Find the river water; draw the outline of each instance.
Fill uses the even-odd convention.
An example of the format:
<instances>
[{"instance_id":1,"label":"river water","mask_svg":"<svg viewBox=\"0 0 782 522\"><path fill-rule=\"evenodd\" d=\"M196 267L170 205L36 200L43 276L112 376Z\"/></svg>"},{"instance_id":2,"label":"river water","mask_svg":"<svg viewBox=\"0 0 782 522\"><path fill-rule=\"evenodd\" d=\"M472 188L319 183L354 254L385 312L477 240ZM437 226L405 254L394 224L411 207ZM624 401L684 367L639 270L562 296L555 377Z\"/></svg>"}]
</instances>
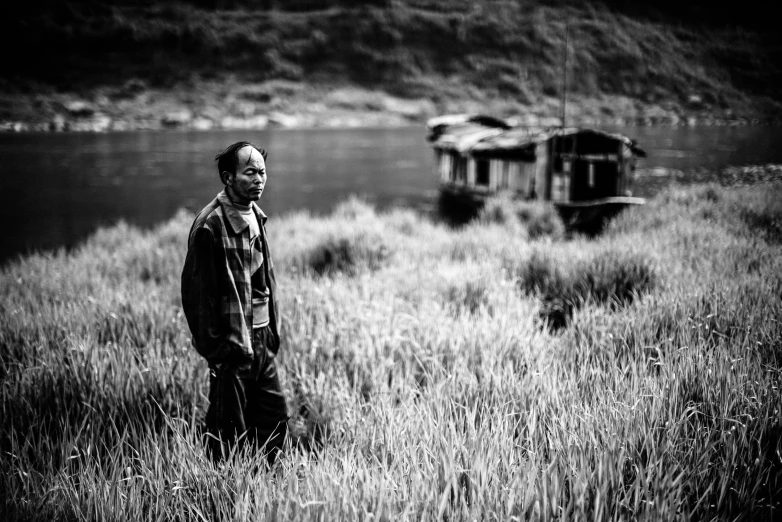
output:
<instances>
[{"instance_id":1,"label":"river water","mask_svg":"<svg viewBox=\"0 0 782 522\"><path fill-rule=\"evenodd\" d=\"M351 194L362 195L378 207L407 206L427 211L436 206L437 180L432 171L432 156L423 126L403 128L377 129L333 129L185 132L168 131L97 134L67 134L45 133L0 134L0 155L2 159L0 220L6 224L0 246L0 263L25 252L74 246L97 228L123 220L147 228L173 216L179 207L198 211L222 189L213 158L222 147L239 140L252 140L269 151L267 165L269 180L260 205L270 217L305 208L315 214L326 213ZM782 163L782 127L708 127L686 128L640 127L636 128L605 128L634 137L649 155L639 166L649 175L639 178L636 194L648 197L669 181L669 168L686 172L692 169L763 163Z\"/></svg>"}]
</instances>

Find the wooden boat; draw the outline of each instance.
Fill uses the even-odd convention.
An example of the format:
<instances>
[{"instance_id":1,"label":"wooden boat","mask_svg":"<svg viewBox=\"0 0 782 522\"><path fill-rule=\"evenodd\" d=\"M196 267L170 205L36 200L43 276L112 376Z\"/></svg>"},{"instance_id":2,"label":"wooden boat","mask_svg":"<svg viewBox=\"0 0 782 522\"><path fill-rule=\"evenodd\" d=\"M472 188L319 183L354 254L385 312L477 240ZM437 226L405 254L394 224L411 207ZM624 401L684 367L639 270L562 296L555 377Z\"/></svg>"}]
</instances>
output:
<instances>
[{"instance_id":1,"label":"wooden boat","mask_svg":"<svg viewBox=\"0 0 782 522\"><path fill-rule=\"evenodd\" d=\"M635 141L623 135L585 128L559 128L549 129L516 127L504 120L482 115L448 115L430 119L427 125L435 156L435 170L440 179L441 197L456 205L473 205L478 209L486 197L505 191L520 199L549 201L555 205L567 224L576 227L612 216L627 206L644 204L645 199L631 196L633 175L639 158L646 157Z\"/></svg>"}]
</instances>

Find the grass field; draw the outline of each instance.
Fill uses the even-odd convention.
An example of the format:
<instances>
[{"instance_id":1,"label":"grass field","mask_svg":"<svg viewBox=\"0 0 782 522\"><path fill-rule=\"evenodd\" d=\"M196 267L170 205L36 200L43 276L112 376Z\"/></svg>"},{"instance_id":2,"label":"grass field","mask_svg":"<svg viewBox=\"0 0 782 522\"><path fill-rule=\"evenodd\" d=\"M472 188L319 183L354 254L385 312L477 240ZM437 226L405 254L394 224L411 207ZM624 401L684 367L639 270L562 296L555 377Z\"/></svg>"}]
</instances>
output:
<instances>
[{"instance_id":1,"label":"grass field","mask_svg":"<svg viewBox=\"0 0 782 522\"><path fill-rule=\"evenodd\" d=\"M713 185L670 188L645 205L625 212L597 239L566 237L545 211L526 211L522 221L499 204L464 229L450 229L404 209L381 214L356 199L345 202L328 218L301 213L269 219L270 240L281 289L285 342L279 365L291 401L293 445L272 471L259 470L257 454L235 455L220 469L207 461L197 432L206 407L207 368L191 346L179 299L179 278L191 216L185 213L149 232L121 225L99 231L75 251L34 255L10 264L0 271L0 508L4 520L401 520L640 520L776 518L782 491L782 373L782 184L727 189Z\"/></svg>"}]
</instances>

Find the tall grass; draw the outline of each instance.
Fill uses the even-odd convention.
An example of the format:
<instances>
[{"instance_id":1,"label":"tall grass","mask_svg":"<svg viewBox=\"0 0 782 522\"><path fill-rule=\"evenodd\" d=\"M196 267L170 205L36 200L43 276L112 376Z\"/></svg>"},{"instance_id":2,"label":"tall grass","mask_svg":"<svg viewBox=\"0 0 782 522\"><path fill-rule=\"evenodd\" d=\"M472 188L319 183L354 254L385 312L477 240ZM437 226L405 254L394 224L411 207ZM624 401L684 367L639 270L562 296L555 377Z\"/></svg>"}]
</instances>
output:
<instances>
[{"instance_id":1,"label":"tall grass","mask_svg":"<svg viewBox=\"0 0 782 522\"><path fill-rule=\"evenodd\" d=\"M772 225L780 210L780 184L734 189L699 186L669 189L645 206L625 211L598 239L531 238L494 223L478 222L453 230L404 210L381 215L355 199L323 219L300 213L269 221L270 241L281 290L284 335L279 368L291 403L291 440L285 456L268 472L256 453L237 454L217 468L206 458L199 430L206 407L207 367L191 347L177 292L190 216L184 213L148 233L123 225L99 231L75 252L33 255L3 268L0 277L0 510L6 520L397 519L602 519L776 519L782 491L781 439L782 253ZM312 264L313 254L335 238L350 254L349 269L318 271ZM565 296L574 304L562 329L550 330L543 312L551 299ZM382 262L375 262L376 251L366 237L383 245Z\"/></svg>"},{"instance_id":2,"label":"tall grass","mask_svg":"<svg viewBox=\"0 0 782 522\"><path fill-rule=\"evenodd\" d=\"M561 239L565 232L565 226L555 207L550 202L528 201L515 200L506 195L489 197L484 203L479 212L478 221L484 223L496 223L513 229L514 234L522 233L533 239L547 236L553 239Z\"/></svg>"},{"instance_id":3,"label":"tall grass","mask_svg":"<svg viewBox=\"0 0 782 522\"><path fill-rule=\"evenodd\" d=\"M520 288L528 293L536 293L540 295L544 305L540 315L555 330L566 326L575 309L580 308L591 302L601 305L607 305L615 309L629 304L640 294L647 292L654 285L656 278L654 265L647 255L612 249L588 253L588 258L580 260L576 257L557 257L555 253L535 251L530 258L517 265L511 259L509 271L516 274Z\"/></svg>"}]
</instances>

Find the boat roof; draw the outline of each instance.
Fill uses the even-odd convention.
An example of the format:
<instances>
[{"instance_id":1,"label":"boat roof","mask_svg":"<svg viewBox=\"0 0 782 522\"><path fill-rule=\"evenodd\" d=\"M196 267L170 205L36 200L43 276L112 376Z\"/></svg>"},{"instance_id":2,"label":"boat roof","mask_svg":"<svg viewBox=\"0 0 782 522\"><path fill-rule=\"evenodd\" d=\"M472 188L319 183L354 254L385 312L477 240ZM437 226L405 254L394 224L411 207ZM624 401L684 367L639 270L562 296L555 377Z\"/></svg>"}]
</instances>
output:
<instances>
[{"instance_id":1,"label":"boat roof","mask_svg":"<svg viewBox=\"0 0 782 522\"><path fill-rule=\"evenodd\" d=\"M431 118L427 122L427 126L431 131L438 127L466 124L475 124L487 127L503 128L507 129L513 126L505 120L488 115L464 113L460 114L443 115Z\"/></svg>"},{"instance_id":2,"label":"boat roof","mask_svg":"<svg viewBox=\"0 0 782 522\"><path fill-rule=\"evenodd\" d=\"M435 148L455 151L460 153L477 152L484 154L495 152L505 153L513 151L523 152L533 148L539 143L557 137L585 134L597 135L623 143L636 155L644 158L647 154L637 146L636 142L628 137L618 133L612 133L596 129L575 127L547 129L522 127L513 127L505 121L488 116L460 114L442 116L430 119L427 125L431 133L429 138Z\"/></svg>"},{"instance_id":3,"label":"boat roof","mask_svg":"<svg viewBox=\"0 0 782 522\"><path fill-rule=\"evenodd\" d=\"M469 151L473 146L483 140L491 137L511 128L510 124L504 120L489 116L477 114L454 114L431 118L427 123L427 127L430 133L428 137L435 148L455 151L462 154Z\"/></svg>"},{"instance_id":4,"label":"boat roof","mask_svg":"<svg viewBox=\"0 0 782 522\"><path fill-rule=\"evenodd\" d=\"M590 128L570 127L571 128L549 129L539 136L538 141L544 141L556 136L567 136L577 134L591 134L601 136L621 142L629 148L635 154L641 157L645 157L646 153L638 146L636 140L630 138L620 133L613 133L597 129Z\"/></svg>"},{"instance_id":5,"label":"boat roof","mask_svg":"<svg viewBox=\"0 0 782 522\"><path fill-rule=\"evenodd\" d=\"M461 153L465 153L471 150L482 141L496 136L504 132L504 129L467 123L458 125L450 126L447 131L434 138L433 141L436 148L451 150Z\"/></svg>"},{"instance_id":6,"label":"boat roof","mask_svg":"<svg viewBox=\"0 0 782 522\"><path fill-rule=\"evenodd\" d=\"M541 128L531 128L519 127L505 131L480 142L475 145L471 150L476 151L486 151L493 150L504 151L534 148L539 141L544 141Z\"/></svg>"}]
</instances>

